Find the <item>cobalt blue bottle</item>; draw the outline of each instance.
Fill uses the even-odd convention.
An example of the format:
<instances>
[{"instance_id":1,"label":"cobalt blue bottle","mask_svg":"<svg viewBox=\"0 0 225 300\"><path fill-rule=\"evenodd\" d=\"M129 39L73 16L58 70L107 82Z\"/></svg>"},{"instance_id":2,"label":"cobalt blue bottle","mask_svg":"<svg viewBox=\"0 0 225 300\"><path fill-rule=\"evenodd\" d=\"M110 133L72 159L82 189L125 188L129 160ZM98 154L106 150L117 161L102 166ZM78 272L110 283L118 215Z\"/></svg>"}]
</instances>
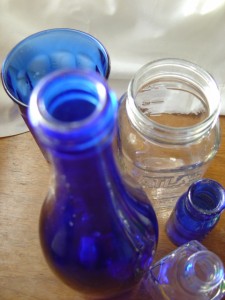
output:
<instances>
[{"instance_id":1,"label":"cobalt blue bottle","mask_svg":"<svg viewBox=\"0 0 225 300\"><path fill-rule=\"evenodd\" d=\"M90 297L107 299L130 291L138 285L151 264L156 249L158 237L158 226L155 213L146 196L130 179L122 179L118 171L113 152L112 145L116 123L117 109L117 101L114 95L109 89L105 80L96 73L74 70L66 70L51 74L40 82L34 90L31 97L29 109L29 119L36 136L47 152L52 169L52 185L42 208L40 219L40 238L43 251L49 266L65 283L81 293L86 294Z\"/></svg>"},{"instance_id":2,"label":"cobalt blue bottle","mask_svg":"<svg viewBox=\"0 0 225 300\"><path fill-rule=\"evenodd\" d=\"M193 239L200 241L214 228L219 220L221 212L225 207L225 192L223 187L216 181L209 179L202 179L195 182L189 187L188 191L179 198L174 209L171 214L167 222L166 229L168 235L172 242L177 245L181 245Z\"/></svg>"}]
</instances>

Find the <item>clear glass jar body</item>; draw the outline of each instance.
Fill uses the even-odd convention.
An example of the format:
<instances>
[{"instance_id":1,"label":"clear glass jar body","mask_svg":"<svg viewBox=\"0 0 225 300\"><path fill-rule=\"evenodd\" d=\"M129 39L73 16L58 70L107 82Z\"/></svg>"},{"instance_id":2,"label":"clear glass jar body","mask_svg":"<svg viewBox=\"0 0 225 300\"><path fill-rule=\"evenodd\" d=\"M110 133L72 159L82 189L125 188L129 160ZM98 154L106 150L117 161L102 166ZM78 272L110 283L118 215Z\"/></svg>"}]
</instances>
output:
<instances>
[{"instance_id":1,"label":"clear glass jar body","mask_svg":"<svg viewBox=\"0 0 225 300\"><path fill-rule=\"evenodd\" d=\"M127 93L123 96L120 102L117 141L118 156L122 171L134 177L142 186L151 200L157 212L168 212L174 205L176 200L185 192L192 182L202 177L210 162L217 152L220 144L219 114L220 106L220 97L218 89L212 77L205 71L199 67L187 61L175 59L164 59L147 64L138 71L130 82Z\"/></svg>"},{"instance_id":2,"label":"clear glass jar body","mask_svg":"<svg viewBox=\"0 0 225 300\"><path fill-rule=\"evenodd\" d=\"M150 269L147 277L145 281L145 286L148 293L152 298L150 299L193 300L217 300L221 299L225 293L224 285L225 283L223 263L217 255L210 251L197 241L194 240L178 248L154 264Z\"/></svg>"},{"instance_id":3,"label":"clear glass jar body","mask_svg":"<svg viewBox=\"0 0 225 300\"><path fill-rule=\"evenodd\" d=\"M158 225L155 213L144 192L129 180L121 178L114 156L112 145L117 115L117 99L108 87L106 81L95 73L90 73L74 70L68 70L55 73L42 81L34 90L32 94L29 109L29 120L36 136L48 156L52 172L52 183L43 205L40 217L40 237L42 249L48 264L61 280L79 292L95 299L107 299L127 292L135 288L146 273L153 259L158 239Z\"/></svg>"}]
</instances>

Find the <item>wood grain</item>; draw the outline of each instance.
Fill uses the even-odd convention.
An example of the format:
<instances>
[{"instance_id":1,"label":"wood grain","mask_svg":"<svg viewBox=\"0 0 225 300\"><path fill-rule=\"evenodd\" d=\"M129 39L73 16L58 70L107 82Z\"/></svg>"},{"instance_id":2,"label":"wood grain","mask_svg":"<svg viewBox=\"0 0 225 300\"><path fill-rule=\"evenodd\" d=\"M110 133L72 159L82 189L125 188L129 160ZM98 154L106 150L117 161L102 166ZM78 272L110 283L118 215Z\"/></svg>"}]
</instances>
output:
<instances>
[{"instance_id":1,"label":"wood grain","mask_svg":"<svg viewBox=\"0 0 225 300\"><path fill-rule=\"evenodd\" d=\"M84 299L72 290L59 281L49 269L44 259L39 245L38 228L39 213L43 200L48 188L49 180L49 169L47 164L33 138L29 132L15 136L0 139L0 300L65 300L79 300ZM204 177L211 178L218 181L225 187L225 117L221 117L222 141L220 149ZM225 214L222 214L219 224L203 242L208 248L218 254L225 265ZM159 218L160 226L160 235L156 258L157 259L167 254L176 247L168 240L164 230L164 220ZM140 293L135 296L135 300L143 300L148 298Z\"/></svg>"}]
</instances>

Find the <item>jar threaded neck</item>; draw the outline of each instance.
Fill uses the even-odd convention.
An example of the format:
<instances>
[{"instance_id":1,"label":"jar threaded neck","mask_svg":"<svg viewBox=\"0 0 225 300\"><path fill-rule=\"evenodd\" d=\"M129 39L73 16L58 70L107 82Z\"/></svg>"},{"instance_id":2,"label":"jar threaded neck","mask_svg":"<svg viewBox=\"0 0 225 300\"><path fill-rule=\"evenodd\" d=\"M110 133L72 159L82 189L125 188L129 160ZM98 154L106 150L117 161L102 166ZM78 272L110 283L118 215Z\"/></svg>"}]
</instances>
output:
<instances>
[{"instance_id":1,"label":"jar threaded neck","mask_svg":"<svg viewBox=\"0 0 225 300\"><path fill-rule=\"evenodd\" d=\"M135 128L143 135L157 142L172 144L181 144L194 141L206 133L215 125L220 109L220 97L218 88L214 80L207 72L196 65L184 60L176 59L164 59L152 62L142 67L135 75L131 81L128 88L128 98L126 106L128 117ZM191 116L193 122L197 119L196 123L190 124L185 121ZM184 117L181 123L177 122L178 118ZM168 123L168 120L174 118L174 123ZM166 121L158 118L164 116Z\"/></svg>"}]
</instances>

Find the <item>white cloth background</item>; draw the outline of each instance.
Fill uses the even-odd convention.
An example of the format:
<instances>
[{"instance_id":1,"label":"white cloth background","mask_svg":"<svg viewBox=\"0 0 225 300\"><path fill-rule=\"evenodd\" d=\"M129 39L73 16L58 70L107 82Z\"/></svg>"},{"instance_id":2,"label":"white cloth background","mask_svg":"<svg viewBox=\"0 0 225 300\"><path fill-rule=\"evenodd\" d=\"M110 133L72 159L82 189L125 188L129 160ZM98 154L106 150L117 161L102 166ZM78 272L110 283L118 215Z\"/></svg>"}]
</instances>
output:
<instances>
[{"instance_id":1,"label":"white cloth background","mask_svg":"<svg viewBox=\"0 0 225 300\"><path fill-rule=\"evenodd\" d=\"M86 31L100 40L108 50L111 58L110 86L117 92L118 98L126 90L128 82L137 70L143 65L158 58L173 57L186 59L198 64L211 73L214 77L221 91L222 105L221 115L225 113L225 0L175 0L171 1L165 0L47 0L0 0L0 7L0 60L1 64L6 55L14 45L27 36L41 30L52 28L68 27ZM5 93L2 86L0 86L0 136L6 136L20 133L27 130L18 113L17 108Z\"/></svg>"}]
</instances>

